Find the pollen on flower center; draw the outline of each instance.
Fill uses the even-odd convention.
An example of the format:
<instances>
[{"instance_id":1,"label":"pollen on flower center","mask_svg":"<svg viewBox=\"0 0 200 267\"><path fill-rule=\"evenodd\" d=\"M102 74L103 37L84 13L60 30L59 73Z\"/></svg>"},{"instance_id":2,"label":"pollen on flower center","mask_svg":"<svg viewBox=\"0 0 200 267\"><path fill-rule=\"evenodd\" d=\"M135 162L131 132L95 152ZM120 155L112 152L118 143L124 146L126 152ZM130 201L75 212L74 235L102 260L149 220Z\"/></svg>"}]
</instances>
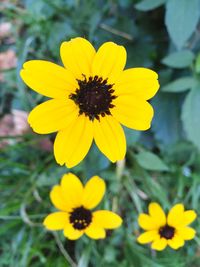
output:
<instances>
[{"instance_id":1,"label":"pollen on flower center","mask_svg":"<svg viewBox=\"0 0 200 267\"><path fill-rule=\"evenodd\" d=\"M116 98L115 94L113 96L114 90L112 89L113 85L114 84L108 84L106 79L103 80L102 78L97 76L92 77L90 76L88 80L85 75L83 75L84 79L85 80L77 80L79 85L79 88L72 94L68 97L71 99L79 106L79 114L84 114L89 117L90 121L95 119L99 120L101 115L103 117L106 115L111 115L110 108L113 108L112 100Z\"/></svg>"},{"instance_id":2,"label":"pollen on flower center","mask_svg":"<svg viewBox=\"0 0 200 267\"><path fill-rule=\"evenodd\" d=\"M88 227L90 224L92 220L92 214L90 210L86 209L82 206L81 207L75 208L71 213L69 219L71 224L73 225L74 229L81 230L82 230Z\"/></svg>"},{"instance_id":3,"label":"pollen on flower center","mask_svg":"<svg viewBox=\"0 0 200 267\"><path fill-rule=\"evenodd\" d=\"M166 226L160 228L159 231L160 236L165 238L168 239L172 239L174 236L175 232L175 228L168 225L164 225Z\"/></svg>"}]
</instances>

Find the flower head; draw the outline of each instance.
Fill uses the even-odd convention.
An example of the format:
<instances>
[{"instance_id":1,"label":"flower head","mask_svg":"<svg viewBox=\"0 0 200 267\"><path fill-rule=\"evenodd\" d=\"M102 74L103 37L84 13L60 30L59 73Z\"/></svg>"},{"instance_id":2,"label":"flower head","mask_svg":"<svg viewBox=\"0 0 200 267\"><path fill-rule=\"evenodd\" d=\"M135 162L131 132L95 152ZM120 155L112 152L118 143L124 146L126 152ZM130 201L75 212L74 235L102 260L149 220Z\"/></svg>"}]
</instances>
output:
<instances>
[{"instance_id":1,"label":"flower head","mask_svg":"<svg viewBox=\"0 0 200 267\"><path fill-rule=\"evenodd\" d=\"M90 211L98 205L104 195L105 191L105 181L97 176L92 177L84 187L80 181L73 173L69 173L64 175L61 181L61 184L54 186L50 194L50 198L55 207L61 211L52 213L46 217L43 223L46 228L50 230L63 230L65 236L70 239L73 240L80 238L84 233L91 238L98 239L105 238L106 234L105 229L112 229L117 228L122 224L122 219L118 215L113 212L105 210Z\"/></svg>"},{"instance_id":2,"label":"flower head","mask_svg":"<svg viewBox=\"0 0 200 267\"><path fill-rule=\"evenodd\" d=\"M57 162L62 165L65 163L69 168L78 164L86 155L89 150L93 139L103 154L113 162L124 158L126 151L126 141L123 129L121 124L133 129L140 130L147 130L150 126L153 115L153 107L146 101L154 96L159 87L158 76L154 71L144 68L132 68L124 70L126 62L126 51L124 47L111 42L106 42L96 51L89 41L83 38L74 38L67 42L62 42L60 50L61 57L64 67L63 67L47 61L39 60L32 60L25 63L20 73L23 80L28 86L37 92L52 99L45 102L33 109L29 116L28 121L35 132L42 134L52 133L58 131L54 145L54 154Z\"/></svg>"},{"instance_id":3,"label":"flower head","mask_svg":"<svg viewBox=\"0 0 200 267\"><path fill-rule=\"evenodd\" d=\"M196 231L192 228L187 226L194 221L197 215L196 215L195 211L191 210L184 211L184 207L183 204L177 204L173 207L172 207L167 216L165 214L160 205L156 203L151 203L149 206L149 215L145 214L140 214L138 220L140 227L147 231L143 233L137 238L138 242L142 244L151 243L151 247L156 250L160 250L160 251L165 249L168 244L172 249L177 249L183 246L185 242L185 240L189 240L194 238Z\"/></svg>"}]
</instances>

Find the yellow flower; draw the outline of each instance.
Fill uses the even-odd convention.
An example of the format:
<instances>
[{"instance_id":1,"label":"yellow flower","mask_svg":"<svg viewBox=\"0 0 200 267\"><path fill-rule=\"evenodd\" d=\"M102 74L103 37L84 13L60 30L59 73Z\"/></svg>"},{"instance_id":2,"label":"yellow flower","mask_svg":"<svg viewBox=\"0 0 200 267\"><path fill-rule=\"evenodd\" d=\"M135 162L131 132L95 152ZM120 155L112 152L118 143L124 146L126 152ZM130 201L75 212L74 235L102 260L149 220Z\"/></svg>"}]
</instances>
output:
<instances>
[{"instance_id":1,"label":"yellow flower","mask_svg":"<svg viewBox=\"0 0 200 267\"><path fill-rule=\"evenodd\" d=\"M50 230L63 230L64 236L71 240L75 240L81 237L84 233L91 238L98 239L105 238L106 234L105 229L112 229L117 228L122 224L122 219L118 215L113 212L105 210L100 210L92 212L91 209L97 206L103 197L105 192L105 181L97 176L92 177L84 187L80 180L73 173L69 173L64 175L61 181L61 184L54 186L50 194L51 201L56 208L60 210L60 211L52 213L46 217L43 223L46 228Z\"/></svg>"},{"instance_id":2,"label":"yellow flower","mask_svg":"<svg viewBox=\"0 0 200 267\"><path fill-rule=\"evenodd\" d=\"M196 215L195 211L191 210L184 211L184 207L183 204L177 204L173 207L172 207L167 216L165 214L163 210L159 204L155 203L151 203L149 206L149 215L145 214L140 214L138 220L140 227L147 231L143 233L137 238L138 242L142 244L151 243L151 248L160 251L165 249L168 244L172 249L177 249L183 246L186 240L190 240L194 238L196 231L192 228L187 226L194 221L197 215Z\"/></svg>"},{"instance_id":3,"label":"yellow flower","mask_svg":"<svg viewBox=\"0 0 200 267\"><path fill-rule=\"evenodd\" d=\"M131 68L123 71L126 63L126 51L124 47L111 42L107 42L102 45L97 52L91 44L86 39L78 37L62 43L60 50L61 57L64 67L55 64L47 61L39 60L32 60L25 63L20 73L23 80L28 86L37 92L52 99L45 102L37 106L29 115L28 121L35 132L42 134L52 133L58 131L54 145L54 154L57 162L61 165L65 164L70 168L76 165L83 160L89 150L92 143L93 139L103 154L113 162L124 158L126 151L126 141L123 129L120 123L130 128L138 130L147 130L150 126L153 115L153 107L146 101L154 96L159 87L158 76L154 71L144 68Z\"/></svg>"}]
</instances>

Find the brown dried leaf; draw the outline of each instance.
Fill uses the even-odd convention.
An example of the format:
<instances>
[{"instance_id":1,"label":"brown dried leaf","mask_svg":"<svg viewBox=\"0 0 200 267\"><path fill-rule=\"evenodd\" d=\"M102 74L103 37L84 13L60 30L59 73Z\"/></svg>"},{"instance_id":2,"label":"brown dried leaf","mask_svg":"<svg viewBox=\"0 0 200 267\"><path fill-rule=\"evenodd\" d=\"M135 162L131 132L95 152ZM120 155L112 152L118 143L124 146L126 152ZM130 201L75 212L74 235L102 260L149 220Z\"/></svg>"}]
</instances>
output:
<instances>
[{"instance_id":1,"label":"brown dried leaf","mask_svg":"<svg viewBox=\"0 0 200 267\"><path fill-rule=\"evenodd\" d=\"M10 49L5 52L0 53L0 70L4 70L16 67L17 61L16 53L12 50Z\"/></svg>"}]
</instances>

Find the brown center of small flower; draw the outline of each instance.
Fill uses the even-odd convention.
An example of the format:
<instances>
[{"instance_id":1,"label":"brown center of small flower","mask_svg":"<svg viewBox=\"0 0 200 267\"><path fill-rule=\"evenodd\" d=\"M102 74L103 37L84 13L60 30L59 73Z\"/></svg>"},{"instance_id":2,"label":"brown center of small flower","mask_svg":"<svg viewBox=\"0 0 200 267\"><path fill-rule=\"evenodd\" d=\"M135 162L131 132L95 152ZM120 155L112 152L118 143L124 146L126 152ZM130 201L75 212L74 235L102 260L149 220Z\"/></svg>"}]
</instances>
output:
<instances>
[{"instance_id":1,"label":"brown center of small flower","mask_svg":"<svg viewBox=\"0 0 200 267\"><path fill-rule=\"evenodd\" d=\"M103 80L102 78L97 76L92 77L90 76L88 80L85 75L83 75L84 79L85 80L79 80L77 79L79 86L79 88L72 94L70 94L69 98L73 100L79 107L79 113L80 115L84 113L85 115L89 117L90 121L95 119L99 120L101 115L103 117L106 115L111 115L110 110L110 108L113 108L112 100L116 98L115 94L113 96L114 90L112 89L113 85L114 84L108 84L106 79Z\"/></svg>"},{"instance_id":2,"label":"brown center of small flower","mask_svg":"<svg viewBox=\"0 0 200 267\"><path fill-rule=\"evenodd\" d=\"M175 232L175 228L168 225L166 225L162 227L159 229L160 238L161 237L168 239L172 239L174 236Z\"/></svg>"},{"instance_id":3,"label":"brown center of small flower","mask_svg":"<svg viewBox=\"0 0 200 267\"><path fill-rule=\"evenodd\" d=\"M70 214L70 215L69 219L71 224L72 224L74 228L78 230L82 230L89 226L92 220L92 214L90 210L86 209L82 206L79 207L74 209L73 210Z\"/></svg>"}]
</instances>

